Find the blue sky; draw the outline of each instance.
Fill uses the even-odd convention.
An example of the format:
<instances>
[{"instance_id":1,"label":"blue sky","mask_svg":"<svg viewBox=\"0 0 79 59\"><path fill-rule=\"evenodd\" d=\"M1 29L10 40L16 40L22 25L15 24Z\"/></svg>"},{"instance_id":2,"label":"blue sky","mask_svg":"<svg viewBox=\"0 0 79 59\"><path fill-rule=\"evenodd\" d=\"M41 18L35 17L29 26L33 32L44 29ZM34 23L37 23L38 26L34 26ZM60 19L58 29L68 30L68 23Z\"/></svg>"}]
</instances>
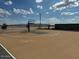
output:
<instances>
[{"instance_id":1,"label":"blue sky","mask_svg":"<svg viewBox=\"0 0 79 59\"><path fill-rule=\"evenodd\" d=\"M23 24L27 23L28 20L31 20L35 22L35 23L39 23L39 13L41 13L42 17L42 23L48 23L46 24L50 23L48 24L64 23L79 23L79 0L0 0L0 24L4 23L11 24Z\"/></svg>"}]
</instances>

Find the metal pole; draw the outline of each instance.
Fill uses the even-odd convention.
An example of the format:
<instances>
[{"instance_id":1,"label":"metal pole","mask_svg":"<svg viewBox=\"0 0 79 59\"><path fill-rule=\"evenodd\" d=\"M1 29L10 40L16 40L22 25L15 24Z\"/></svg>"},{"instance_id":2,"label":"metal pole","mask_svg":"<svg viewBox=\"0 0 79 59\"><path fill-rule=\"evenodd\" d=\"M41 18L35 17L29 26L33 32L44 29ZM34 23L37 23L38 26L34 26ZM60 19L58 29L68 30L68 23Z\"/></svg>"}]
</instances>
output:
<instances>
[{"instance_id":1,"label":"metal pole","mask_svg":"<svg viewBox=\"0 0 79 59\"><path fill-rule=\"evenodd\" d=\"M40 29L41 27L41 13L39 13L40 22L39 27Z\"/></svg>"},{"instance_id":2,"label":"metal pole","mask_svg":"<svg viewBox=\"0 0 79 59\"><path fill-rule=\"evenodd\" d=\"M30 32L30 23L28 19L28 26L27 24L28 32Z\"/></svg>"}]
</instances>

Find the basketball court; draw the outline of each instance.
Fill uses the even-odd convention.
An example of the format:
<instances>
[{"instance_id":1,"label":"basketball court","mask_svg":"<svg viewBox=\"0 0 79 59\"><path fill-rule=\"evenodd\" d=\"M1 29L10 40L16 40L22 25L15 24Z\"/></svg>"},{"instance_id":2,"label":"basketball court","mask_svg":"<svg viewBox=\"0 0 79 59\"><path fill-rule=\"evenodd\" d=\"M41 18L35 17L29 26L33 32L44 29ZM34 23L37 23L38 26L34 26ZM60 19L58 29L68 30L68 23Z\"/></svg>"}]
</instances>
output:
<instances>
[{"instance_id":1,"label":"basketball court","mask_svg":"<svg viewBox=\"0 0 79 59\"><path fill-rule=\"evenodd\" d=\"M0 59L16 59L4 46L0 43Z\"/></svg>"}]
</instances>

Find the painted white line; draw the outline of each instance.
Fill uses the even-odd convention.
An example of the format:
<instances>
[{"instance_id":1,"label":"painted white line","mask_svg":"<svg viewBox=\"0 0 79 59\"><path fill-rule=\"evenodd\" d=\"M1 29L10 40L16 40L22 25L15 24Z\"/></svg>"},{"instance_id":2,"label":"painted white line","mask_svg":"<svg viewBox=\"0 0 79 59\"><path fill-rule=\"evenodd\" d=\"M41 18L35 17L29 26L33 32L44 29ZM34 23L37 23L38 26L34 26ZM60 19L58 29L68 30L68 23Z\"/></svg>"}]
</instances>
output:
<instances>
[{"instance_id":1,"label":"painted white line","mask_svg":"<svg viewBox=\"0 0 79 59\"><path fill-rule=\"evenodd\" d=\"M10 56L14 59L17 59L4 47L0 42L0 44Z\"/></svg>"}]
</instances>

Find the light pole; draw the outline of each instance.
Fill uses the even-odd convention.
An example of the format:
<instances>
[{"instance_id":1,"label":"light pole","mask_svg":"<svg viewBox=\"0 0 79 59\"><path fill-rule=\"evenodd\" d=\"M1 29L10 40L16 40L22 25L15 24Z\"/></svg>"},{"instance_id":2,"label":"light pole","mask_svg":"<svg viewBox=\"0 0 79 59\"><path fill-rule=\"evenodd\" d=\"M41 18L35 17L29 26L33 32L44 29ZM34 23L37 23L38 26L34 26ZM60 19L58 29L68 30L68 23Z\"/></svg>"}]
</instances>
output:
<instances>
[{"instance_id":1,"label":"light pole","mask_svg":"<svg viewBox=\"0 0 79 59\"><path fill-rule=\"evenodd\" d=\"M28 22L27 27L29 33L30 31L30 21L29 20L31 19L28 19Z\"/></svg>"},{"instance_id":2,"label":"light pole","mask_svg":"<svg viewBox=\"0 0 79 59\"><path fill-rule=\"evenodd\" d=\"M48 18L48 29L50 29L50 25L49 20ZM49 17L49 12L46 12L47 17Z\"/></svg>"},{"instance_id":3,"label":"light pole","mask_svg":"<svg viewBox=\"0 0 79 59\"><path fill-rule=\"evenodd\" d=\"M39 13L39 17L40 23L39 24L39 28L41 28L41 13Z\"/></svg>"}]
</instances>

